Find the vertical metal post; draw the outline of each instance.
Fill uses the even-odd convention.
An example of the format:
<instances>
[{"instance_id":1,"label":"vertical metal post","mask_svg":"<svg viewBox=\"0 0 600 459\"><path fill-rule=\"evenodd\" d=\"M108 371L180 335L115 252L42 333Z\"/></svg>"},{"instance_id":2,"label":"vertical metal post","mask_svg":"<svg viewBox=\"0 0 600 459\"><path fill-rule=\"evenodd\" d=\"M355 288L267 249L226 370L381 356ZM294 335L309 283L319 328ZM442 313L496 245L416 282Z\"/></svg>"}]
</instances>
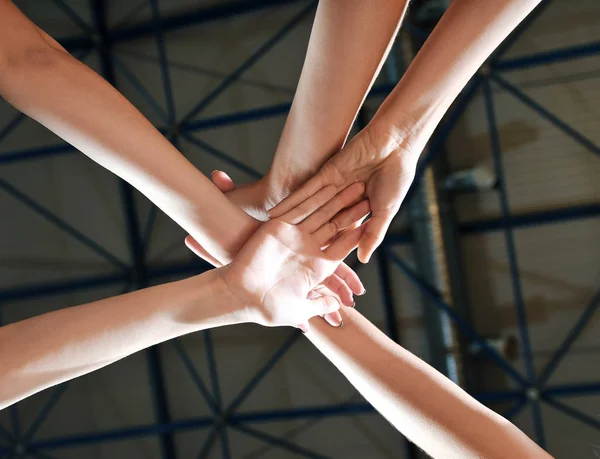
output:
<instances>
[{"instance_id":1,"label":"vertical metal post","mask_svg":"<svg viewBox=\"0 0 600 459\"><path fill-rule=\"evenodd\" d=\"M134 289L144 288L148 286L148 275L143 244L137 216L134 194L132 187L124 181L120 181L120 192L123 205L133 269ZM146 351L156 419L159 424L167 424L171 421L169 411L165 385L158 347L154 346ZM113 63L111 57L111 44L108 39L108 35L105 0L93 0L93 12L98 34L101 40L98 47L102 71L109 84L116 85L116 77ZM160 441L162 459L176 459L174 438L171 432L161 434Z\"/></svg>"},{"instance_id":2,"label":"vertical metal post","mask_svg":"<svg viewBox=\"0 0 600 459\"><path fill-rule=\"evenodd\" d=\"M524 303L513 230L509 223L510 211L509 202L504 173L504 169L495 113L490 81L486 78L484 85L485 104L495 171L498 179L501 213L504 224L504 233L515 305L519 327L521 341L523 346L526 371L528 381L532 384L535 380L535 372L528 328L526 307ZM537 440L541 447L545 447L545 439L540 404L534 387L531 393L533 423Z\"/></svg>"}]
</instances>

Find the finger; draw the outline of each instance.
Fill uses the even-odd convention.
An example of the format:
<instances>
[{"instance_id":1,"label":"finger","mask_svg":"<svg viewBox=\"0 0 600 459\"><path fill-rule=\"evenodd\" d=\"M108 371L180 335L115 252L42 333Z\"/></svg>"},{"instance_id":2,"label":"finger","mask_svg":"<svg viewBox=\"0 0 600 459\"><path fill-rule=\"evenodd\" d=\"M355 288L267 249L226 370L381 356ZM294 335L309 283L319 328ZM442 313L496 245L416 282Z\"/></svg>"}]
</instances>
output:
<instances>
[{"instance_id":1,"label":"finger","mask_svg":"<svg viewBox=\"0 0 600 459\"><path fill-rule=\"evenodd\" d=\"M284 221L290 224L297 225L314 212L333 198L336 194L336 188L332 185L328 185L318 191L303 202L279 218Z\"/></svg>"},{"instance_id":2,"label":"finger","mask_svg":"<svg viewBox=\"0 0 600 459\"><path fill-rule=\"evenodd\" d=\"M332 326L336 328L343 326L343 319L341 314L338 310L334 312L329 314L325 314L322 318Z\"/></svg>"},{"instance_id":3,"label":"finger","mask_svg":"<svg viewBox=\"0 0 600 459\"><path fill-rule=\"evenodd\" d=\"M380 246L391 223L391 222L397 212L393 210L391 210L380 213L373 212L373 214L369 220L364 226L366 227L363 235L360 241L358 249L358 259L363 263L368 263L375 250Z\"/></svg>"},{"instance_id":4,"label":"finger","mask_svg":"<svg viewBox=\"0 0 600 459\"><path fill-rule=\"evenodd\" d=\"M306 310L309 315L308 319L315 316L321 316L332 313L339 310L341 306L340 301L333 296L325 295L318 298L311 300L305 300L309 302L307 306Z\"/></svg>"},{"instance_id":5,"label":"finger","mask_svg":"<svg viewBox=\"0 0 600 459\"><path fill-rule=\"evenodd\" d=\"M306 333L309 331L310 327L309 323L307 322L300 324L296 327L299 329L304 333Z\"/></svg>"},{"instance_id":6,"label":"finger","mask_svg":"<svg viewBox=\"0 0 600 459\"><path fill-rule=\"evenodd\" d=\"M207 252L193 237L188 235L185 239L185 244L188 248L190 250L196 255L208 263L216 267L220 267L224 265Z\"/></svg>"},{"instance_id":7,"label":"finger","mask_svg":"<svg viewBox=\"0 0 600 459\"><path fill-rule=\"evenodd\" d=\"M364 193L365 189L364 183L359 182L351 185L339 193L332 199L327 202L303 221L301 225L301 229L309 233L313 233L323 225L328 222L337 214L352 203Z\"/></svg>"},{"instance_id":8,"label":"finger","mask_svg":"<svg viewBox=\"0 0 600 459\"><path fill-rule=\"evenodd\" d=\"M364 200L347 209L344 210L337 215L328 222L323 225L312 234L320 245L325 245L342 230L349 227L369 214L370 208L368 200Z\"/></svg>"},{"instance_id":9,"label":"finger","mask_svg":"<svg viewBox=\"0 0 600 459\"><path fill-rule=\"evenodd\" d=\"M352 292L353 294L358 295L364 295L366 290L362 282L356 272L345 263L341 263L336 270L335 273L338 277L344 281L344 282Z\"/></svg>"},{"instance_id":10,"label":"finger","mask_svg":"<svg viewBox=\"0 0 600 459\"><path fill-rule=\"evenodd\" d=\"M318 173L310 179L299 189L268 212L269 216L271 219L279 217L287 213L314 195L325 186L323 184L322 173Z\"/></svg>"},{"instance_id":11,"label":"finger","mask_svg":"<svg viewBox=\"0 0 600 459\"><path fill-rule=\"evenodd\" d=\"M352 291L340 277L334 274L324 280L323 285L330 289L333 293L337 295L341 301L343 305L350 307L354 305L354 300L353 296Z\"/></svg>"},{"instance_id":12,"label":"finger","mask_svg":"<svg viewBox=\"0 0 600 459\"><path fill-rule=\"evenodd\" d=\"M324 252L330 260L337 262L343 261L357 246L362 237L366 227L366 225L361 225L360 227L342 235L327 248Z\"/></svg>"},{"instance_id":13,"label":"finger","mask_svg":"<svg viewBox=\"0 0 600 459\"><path fill-rule=\"evenodd\" d=\"M235 185L233 181L229 176L229 175L224 172L219 170L214 170L211 175L211 178L213 182L221 192L225 193L231 191L235 189Z\"/></svg>"}]
</instances>

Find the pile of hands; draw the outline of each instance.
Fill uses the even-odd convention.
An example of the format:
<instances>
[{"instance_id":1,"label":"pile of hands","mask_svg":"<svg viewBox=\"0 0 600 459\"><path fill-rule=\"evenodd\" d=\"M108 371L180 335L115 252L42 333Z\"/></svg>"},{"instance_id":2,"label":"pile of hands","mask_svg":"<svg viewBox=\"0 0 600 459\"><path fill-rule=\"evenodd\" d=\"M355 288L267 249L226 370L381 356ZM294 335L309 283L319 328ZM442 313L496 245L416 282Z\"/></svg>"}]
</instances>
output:
<instances>
[{"instance_id":1,"label":"pile of hands","mask_svg":"<svg viewBox=\"0 0 600 459\"><path fill-rule=\"evenodd\" d=\"M257 230L229 265L221 267L220 272L235 305L245 311L245 321L271 326L296 326L306 333L309 329L308 320L319 315L336 328L344 324L339 309L343 306L354 307L354 296L366 293L364 287L356 273L342 261L358 246L358 259L366 264L381 243L414 178L418 157L407 145L405 137L394 132L365 129L352 139L346 147L334 156L311 178L295 191L288 181L275 178L277 171L271 171L257 182L237 187L228 175L221 171L213 172L212 179L217 188L255 220ZM217 267L223 265L189 235L184 242L195 254ZM294 171L281 171L281 175L290 174Z\"/></svg>"}]
</instances>

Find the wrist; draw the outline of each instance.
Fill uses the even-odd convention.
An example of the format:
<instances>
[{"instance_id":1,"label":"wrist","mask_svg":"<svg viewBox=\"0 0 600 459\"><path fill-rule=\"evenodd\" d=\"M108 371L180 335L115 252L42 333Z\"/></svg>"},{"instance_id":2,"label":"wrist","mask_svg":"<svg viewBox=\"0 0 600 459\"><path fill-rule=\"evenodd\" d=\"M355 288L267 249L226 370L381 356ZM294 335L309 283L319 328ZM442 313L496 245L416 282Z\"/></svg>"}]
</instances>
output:
<instances>
[{"instance_id":1,"label":"wrist","mask_svg":"<svg viewBox=\"0 0 600 459\"><path fill-rule=\"evenodd\" d=\"M215 273L215 279L216 293L220 299L223 308L229 316L232 323L254 323L252 311L240 290L239 285L230 277L231 268L230 264L210 271Z\"/></svg>"},{"instance_id":2,"label":"wrist","mask_svg":"<svg viewBox=\"0 0 600 459\"><path fill-rule=\"evenodd\" d=\"M225 279L224 272L229 268L226 266L210 270L200 275L193 277L184 282L191 282L190 287L192 298L185 313L179 318L180 322L190 324L194 327L194 331L221 326L238 324L248 322L247 313L242 303L232 293Z\"/></svg>"},{"instance_id":3,"label":"wrist","mask_svg":"<svg viewBox=\"0 0 600 459\"><path fill-rule=\"evenodd\" d=\"M381 117L374 117L368 125L358 135L364 136L362 141L366 142L366 147L369 151L376 152L381 158L393 157L395 156L408 166L413 163L416 164L418 160L423 148L420 144L420 138L416 132L412 129L412 121L405 117L403 121L392 122L389 118Z\"/></svg>"}]
</instances>

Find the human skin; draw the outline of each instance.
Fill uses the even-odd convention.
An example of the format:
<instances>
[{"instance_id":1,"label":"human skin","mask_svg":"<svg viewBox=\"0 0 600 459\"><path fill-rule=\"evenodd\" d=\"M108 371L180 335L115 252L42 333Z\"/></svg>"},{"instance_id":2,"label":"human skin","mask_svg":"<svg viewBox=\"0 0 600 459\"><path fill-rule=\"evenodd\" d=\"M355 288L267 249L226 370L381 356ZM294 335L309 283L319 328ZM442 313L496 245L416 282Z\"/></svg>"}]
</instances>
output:
<instances>
[{"instance_id":1,"label":"human skin","mask_svg":"<svg viewBox=\"0 0 600 459\"><path fill-rule=\"evenodd\" d=\"M109 84L92 70L75 59L56 42L32 23L9 0L0 0L0 95L16 108L45 126L95 161L135 187L181 226L222 260L228 262L261 224L234 205L163 136L152 125L143 115ZM323 283L339 296L345 305L353 304L353 293L360 294L364 289L359 277L343 264Z\"/></svg>"},{"instance_id":2,"label":"human skin","mask_svg":"<svg viewBox=\"0 0 600 459\"><path fill-rule=\"evenodd\" d=\"M145 348L190 333L215 327L249 322L269 326L292 326L300 323L305 324L310 317L334 312L342 306L336 295L318 293L318 286L356 246L362 233L362 227L346 233L324 250L320 248L338 232L330 220L340 211L359 198L364 191L364 184L355 184L337 195L334 186L328 186L290 212L261 226L245 244L231 264L191 278L79 306L58 310L5 326L0 329L0 410L44 389L103 367ZM369 212L368 202L362 201L343 212L352 220L360 219Z\"/></svg>"},{"instance_id":3,"label":"human skin","mask_svg":"<svg viewBox=\"0 0 600 459\"><path fill-rule=\"evenodd\" d=\"M419 156L442 117L463 88L490 55L517 25L539 4L541 0L454 0L414 59L396 87L383 103L371 121L346 147L327 162L316 175L285 201L268 213L275 217L327 183L343 187L355 181L364 181L367 185L366 193L372 208L372 214L358 249L358 257L363 262L368 262L374 251L381 243L414 178Z\"/></svg>"},{"instance_id":4,"label":"human skin","mask_svg":"<svg viewBox=\"0 0 600 459\"><path fill-rule=\"evenodd\" d=\"M507 420L485 407L440 373L387 337L356 310L342 307L344 328L330 329L318 319L313 319L307 337L348 379L370 403L400 431L430 455L437 458L510 458L517 457L546 458L550 456ZM424 143L451 102L483 61L503 39L538 2L483 2L454 0L452 6L401 82L370 124L369 130L365 130L332 160L364 167L368 173L362 175L373 181L391 179L393 188L378 188L373 182L368 190L369 200L384 201L388 192L391 199L401 201L413 178L418 154L414 154ZM243 207L247 208L242 194L234 196L235 185L226 174L217 171L213 176L214 183ZM334 143L335 139L345 138L348 126L331 128L326 122L317 127L321 139L328 137ZM185 242L196 253L210 259L210 254L192 238L188 237ZM383 169L377 162L372 171L368 160L378 155L388 160ZM307 142L298 129L289 128L289 132L298 134L287 139L292 146L294 141ZM313 152L314 158L327 158L331 153L328 148L317 148ZM335 169L330 176L320 173L322 183L336 183ZM378 237L372 234L365 261L377 244ZM327 76L341 81L352 76L337 73ZM405 146L404 155L396 152L399 144ZM320 182L310 179L307 186L316 187ZM387 219L398 210L391 209L390 215L381 216ZM327 94L320 102L327 107ZM297 123L298 119L290 118L287 123ZM260 203L250 202L256 208L261 208ZM269 201L262 206L267 208L273 204ZM305 94L297 94L296 99L302 99ZM480 12L487 23L482 25ZM299 87L298 92L311 90ZM352 175L348 182L358 179ZM296 198L292 197L282 209Z\"/></svg>"}]
</instances>

